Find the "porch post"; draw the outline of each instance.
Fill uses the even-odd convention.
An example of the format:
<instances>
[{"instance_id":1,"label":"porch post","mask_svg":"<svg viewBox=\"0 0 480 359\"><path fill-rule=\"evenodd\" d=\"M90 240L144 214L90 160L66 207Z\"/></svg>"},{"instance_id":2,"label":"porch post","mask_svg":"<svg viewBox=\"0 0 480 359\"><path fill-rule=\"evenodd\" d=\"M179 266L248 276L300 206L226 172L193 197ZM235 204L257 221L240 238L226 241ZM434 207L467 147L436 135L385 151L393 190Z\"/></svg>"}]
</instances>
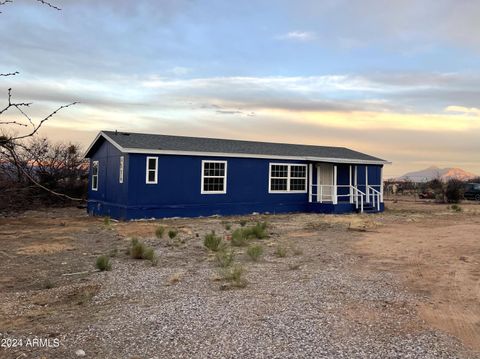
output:
<instances>
[{"instance_id":1,"label":"porch post","mask_svg":"<svg viewBox=\"0 0 480 359\"><path fill-rule=\"evenodd\" d=\"M355 164L354 169L354 187L358 188L356 187L358 187L358 182L357 171L358 173L357 168L357 167Z\"/></svg>"},{"instance_id":2,"label":"porch post","mask_svg":"<svg viewBox=\"0 0 480 359\"><path fill-rule=\"evenodd\" d=\"M368 184L368 167L369 166L365 165L365 181L366 199L366 203L370 203L370 196Z\"/></svg>"},{"instance_id":3,"label":"porch post","mask_svg":"<svg viewBox=\"0 0 480 359\"><path fill-rule=\"evenodd\" d=\"M320 183L320 167L317 163L317 202L323 203L323 188Z\"/></svg>"},{"instance_id":4,"label":"porch post","mask_svg":"<svg viewBox=\"0 0 480 359\"><path fill-rule=\"evenodd\" d=\"M308 200L310 204L312 201L312 189L313 191L312 184L312 164L310 163L308 167L309 176L308 179Z\"/></svg>"},{"instance_id":5,"label":"porch post","mask_svg":"<svg viewBox=\"0 0 480 359\"><path fill-rule=\"evenodd\" d=\"M333 204L338 204L337 189L337 165L334 165L333 172Z\"/></svg>"},{"instance_id":6,"label":"porch post","mask_svg":"<svg viewBox=\"0 0 480 359\"><path fill-rule=\"evenodd\" d=\"M380 170L380 202L383 203L384 201L383 197L384 195L384 189L383 172L383 167L381 167Z\"/></svg>"},{"instance_id":7,"label":"porch post","mask_svg":"<svg viewBox=\"0 0 480 359\"><path fill-rule=\"evenodd\" d=\"M353 197L352 180L352 167L353 166L349 165L349 198L351 205L353 202Z\"/></svg>"}]
</instances>

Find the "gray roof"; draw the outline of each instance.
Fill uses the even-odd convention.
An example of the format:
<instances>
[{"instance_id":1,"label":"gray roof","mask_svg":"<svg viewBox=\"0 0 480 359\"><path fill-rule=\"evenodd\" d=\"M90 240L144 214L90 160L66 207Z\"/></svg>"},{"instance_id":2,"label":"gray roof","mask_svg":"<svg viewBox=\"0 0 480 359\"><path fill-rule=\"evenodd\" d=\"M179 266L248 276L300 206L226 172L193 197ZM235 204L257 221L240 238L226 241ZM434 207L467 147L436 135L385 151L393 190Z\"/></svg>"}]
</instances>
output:
<instances>
[{"instance_id":1,"label":"gray roof","mask_svg":"<svg viewBox=\"0 0 480 359\"><path fill-rule=\"evenodd\" d=\"M304 158L308 157L313 158L336 159L379 162L384 163L388 163L385 160L362 153L343 147L335 147L278 143L248 141L195 137L163 135L108 131L104 131L100 134L105 134L107 138L114 142L126 152L136 152L140 150L159 151L172 151L193 152L238 155L270 156ZM88 157L90 149L85 156Z\"/></svg>"}]
</instances>

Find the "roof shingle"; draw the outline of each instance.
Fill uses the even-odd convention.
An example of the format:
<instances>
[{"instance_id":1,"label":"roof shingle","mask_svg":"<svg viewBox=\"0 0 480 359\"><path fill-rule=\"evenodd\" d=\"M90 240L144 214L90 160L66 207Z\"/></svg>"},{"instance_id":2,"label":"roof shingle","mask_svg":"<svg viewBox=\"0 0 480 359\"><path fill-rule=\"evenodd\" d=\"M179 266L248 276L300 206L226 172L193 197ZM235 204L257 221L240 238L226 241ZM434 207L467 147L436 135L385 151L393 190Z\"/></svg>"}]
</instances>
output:
<instances>
[{"instance_id":1,"label":"roof shingle","mask_svg":"<svg viewBox=\"0 0 480 359\"><path fill-rule=\"evenodd\" d=\"M111 131L103 131L104 134L121 147L131 152L135 150L152 150L214 153L237 154L242 155L300 157L306 157L340 159L347 159L363 161L386 162L385 160L346 148L342 147L336 147L278 143L262 142L196 137L177 136L153 134L119 132Z\"/></svg>"}]
</instances>

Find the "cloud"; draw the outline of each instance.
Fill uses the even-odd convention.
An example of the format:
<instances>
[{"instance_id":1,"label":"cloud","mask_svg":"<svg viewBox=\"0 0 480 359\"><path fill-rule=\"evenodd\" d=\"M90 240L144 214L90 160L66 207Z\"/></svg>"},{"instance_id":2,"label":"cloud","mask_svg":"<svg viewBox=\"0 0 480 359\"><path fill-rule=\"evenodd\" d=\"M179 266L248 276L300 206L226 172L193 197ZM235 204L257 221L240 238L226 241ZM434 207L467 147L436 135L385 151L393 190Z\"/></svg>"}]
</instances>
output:
<instances>
[{"instance_id":1,"label":"cloud","mask_svg":"<svg viewBox=\"0 0 480 359\"><path fill-rule=\"evenodd\" d=\"M445 112L450 112L464 114L466 115L480 117L480 109L475 107L469 108L462 106L449 106L445 108Z\"/></svg>"},{"instance_id":2,"label":"cloud","mask_svg":"<svg viewBox=\"0 0 480 359\"><path fill-rule=\"evenodd\" d=\"M192 69L187 67L175 66L177 67L174 67L168 71L170 73L177 76L184 76L192 72Z\"/></svg>"},{"instance_id":3,"label":"cloud","mask_svg":"<svg viewBox=\"0 0 480 359\"><path fill-rule=\"evenodd\" d=\"M283 40L289 40L303 42L307 42L312 41L316 39L316 37L315 33L306 31L292 31L285 34L279 36L276 38Z\"/></svg>"}]
</instances>

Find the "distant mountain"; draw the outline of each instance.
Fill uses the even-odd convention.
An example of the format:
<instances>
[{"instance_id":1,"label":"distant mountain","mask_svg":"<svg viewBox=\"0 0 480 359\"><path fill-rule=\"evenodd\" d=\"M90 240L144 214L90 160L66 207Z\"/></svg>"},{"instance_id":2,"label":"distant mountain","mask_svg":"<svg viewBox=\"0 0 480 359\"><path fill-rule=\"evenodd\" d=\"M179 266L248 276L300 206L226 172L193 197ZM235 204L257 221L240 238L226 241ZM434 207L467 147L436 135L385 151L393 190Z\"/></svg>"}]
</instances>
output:
<instances>
[{"instance_id":1,"label":"distant mountain","mask_svg":"<svg viewBox=\"0 0 480 359\"><path fill-rule=\"evenodd\" d=\"M418 171L406 173L406 174L402 176L397 178L397 180L410 180L416 182L426 182L431 180L437 178L441 179L443 181L447 181L450 179L458 179L464 181L466 181L479 176L459 168L444 168L442 169L436 166L433 166L426 169Z\"/></svg>"}]
</instances>

